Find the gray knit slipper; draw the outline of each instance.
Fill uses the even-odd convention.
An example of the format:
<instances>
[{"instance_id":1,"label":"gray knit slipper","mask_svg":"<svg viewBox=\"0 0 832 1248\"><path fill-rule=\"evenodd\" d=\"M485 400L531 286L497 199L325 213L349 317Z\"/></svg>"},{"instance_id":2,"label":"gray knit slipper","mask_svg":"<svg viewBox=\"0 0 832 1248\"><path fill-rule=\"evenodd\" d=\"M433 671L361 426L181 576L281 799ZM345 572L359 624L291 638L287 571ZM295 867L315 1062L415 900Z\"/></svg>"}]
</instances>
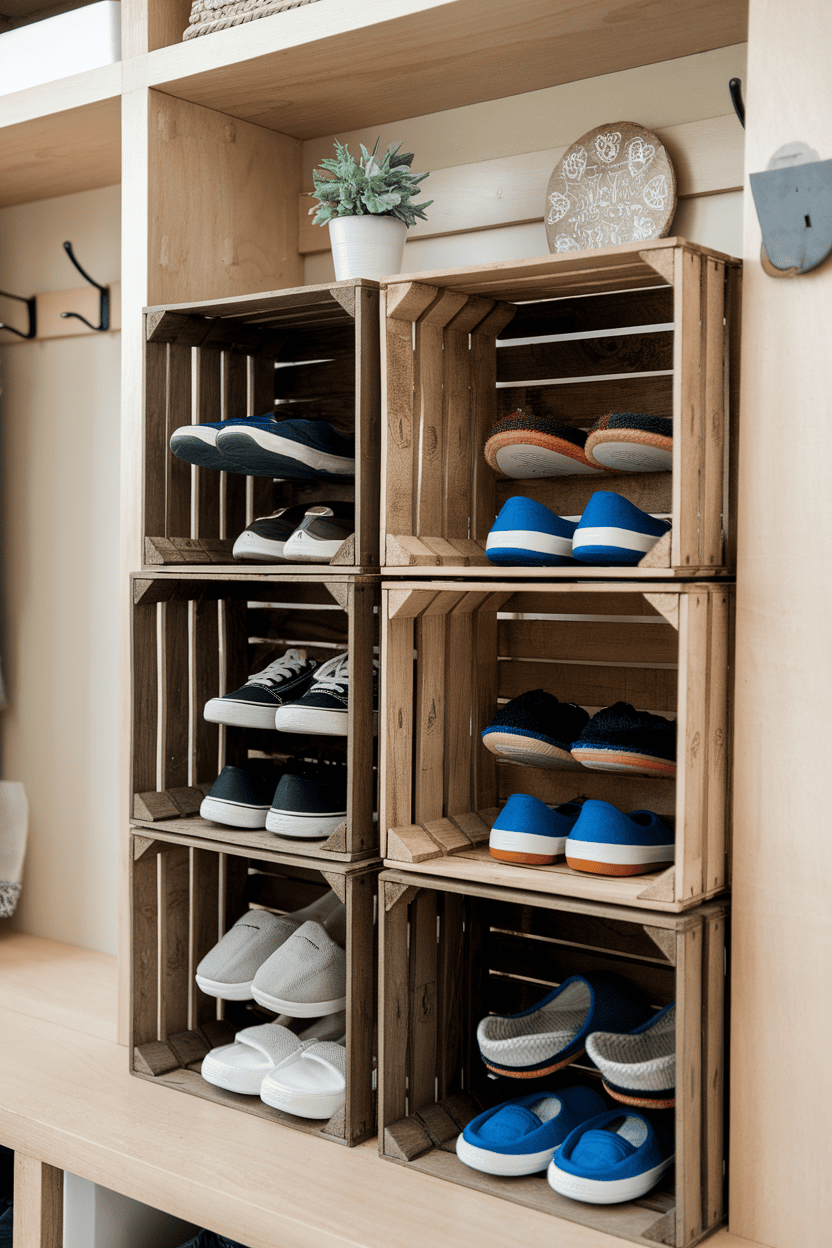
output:
<instances>
[{"instance_id":1,"label":"gray knit slipper","mask_svg":"<svg viewBox=\"0 0 832 1248\"><path fill-rule=\"evenodd\" d=\"M315 1018L336 1013L344 1009L346 1004L346 954L320 923L310 921L303 924L257 971L251 987L253 997L260 1004L276 1012L299 1018L311 1017Z\"/></svg>"}]
</instances>

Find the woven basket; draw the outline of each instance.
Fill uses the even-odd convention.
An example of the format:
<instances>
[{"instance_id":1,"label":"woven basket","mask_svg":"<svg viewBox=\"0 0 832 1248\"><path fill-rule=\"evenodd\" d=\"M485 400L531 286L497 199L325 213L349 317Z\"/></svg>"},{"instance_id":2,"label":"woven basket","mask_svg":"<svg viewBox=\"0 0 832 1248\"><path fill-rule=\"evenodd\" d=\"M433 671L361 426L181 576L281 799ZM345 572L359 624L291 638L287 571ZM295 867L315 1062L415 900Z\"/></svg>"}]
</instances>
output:
<instances>
[{"instance_id":1,"label":"woven basket","mask_svg":"<svg viewBox=\"0 0 832 1248\"><path fill-rule=\"evenodd\" d=\"M317 2L319 0L193 0L188 26L183 35L184 40L190 39L229 27L242 24L286 10Z\"/></svg>"}]
</instances>

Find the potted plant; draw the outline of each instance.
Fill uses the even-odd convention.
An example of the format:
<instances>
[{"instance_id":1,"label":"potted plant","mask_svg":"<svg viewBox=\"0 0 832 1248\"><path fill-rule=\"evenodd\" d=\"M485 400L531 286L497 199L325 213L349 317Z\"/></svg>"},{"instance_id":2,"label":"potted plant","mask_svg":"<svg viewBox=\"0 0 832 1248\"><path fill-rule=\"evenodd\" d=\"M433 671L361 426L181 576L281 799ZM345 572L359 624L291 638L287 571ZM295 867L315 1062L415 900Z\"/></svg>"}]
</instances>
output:
<instances>
[{"instance_id":1,"label":"potted plant","mask_svg":"<svg viewBox=\"0 0 832 1248\"><path fill-rule=\"evenodd\" d=\"M432 202L413 204L412 199L420 193L419 185L428 175L411 173L412 153L400 153L401 143L389 145L383 157L377 160L378 138L371 153L362 143L360 160L356 161L345 144L335 141L336 157L322 160L320 169L313 170L314 195L320 203L309 211L315 213L314 224L328 225L337 280L359 277L378 279L400 271L407 229L419 218L425 219L425 210Z\"/></svg>"}]
</instances>

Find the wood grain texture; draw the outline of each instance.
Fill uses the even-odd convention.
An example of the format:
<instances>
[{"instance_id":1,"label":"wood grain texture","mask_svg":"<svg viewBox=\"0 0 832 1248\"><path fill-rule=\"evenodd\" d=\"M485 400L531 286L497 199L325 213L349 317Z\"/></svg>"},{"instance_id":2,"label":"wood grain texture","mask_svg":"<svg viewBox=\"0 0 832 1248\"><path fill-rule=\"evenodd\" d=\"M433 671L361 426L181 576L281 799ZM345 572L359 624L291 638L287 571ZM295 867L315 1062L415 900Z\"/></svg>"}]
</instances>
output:
<instances>
[{"instance_id":1,"label":"wood grain texture","mask_svg":"<svg viewBox=\"0 0 832 1248\"><path fill-rule=\"evenodd\" d=\"M23 1153L16 1152L14 1158L14 1224L15 1248L63 1248L63 1171Z\"/></svg>"}]
</instances>

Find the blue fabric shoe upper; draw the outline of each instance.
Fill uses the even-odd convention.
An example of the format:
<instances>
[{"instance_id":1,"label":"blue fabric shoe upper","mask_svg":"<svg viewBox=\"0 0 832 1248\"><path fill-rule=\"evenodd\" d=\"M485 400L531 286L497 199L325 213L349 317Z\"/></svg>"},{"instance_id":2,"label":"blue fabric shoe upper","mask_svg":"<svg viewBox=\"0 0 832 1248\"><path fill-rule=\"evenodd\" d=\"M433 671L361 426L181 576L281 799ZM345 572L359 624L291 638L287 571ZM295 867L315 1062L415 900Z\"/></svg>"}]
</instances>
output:
<instances>
[{"instance_id":1,"label":"blue fabric shoe upper","mask_svg":"<svg viewBox=\"0 0 832 1248\"><path fill-rule=\"evenodd\" d=\"M555 697L541 688L523 693L499 709L490 723L482 732L483 737L493 732L498 732L540 740L568 751L589 721L589 713L573 703L562 703Z\"/></svg>"},{"instance_id":2,"label":"blue fabric shoe upper","mask_svg":"<svg viewBox=\"0 0 832 1248\"><path fill-rule=\"evenodd\" d=\"M656 1113L652 1120L635 1110L614 1109L577 1126L564 1141L554 1161L557 1170L579 1177L612 1182L620 1179L637 1177L667 1161L673 1156L673 1113ZM637 1140L644 1137L640 1145L627 1138L628 1133Z\"/></svg>"},{"instance_id":3,"label":"blue fabric shoe upper","mask_svg":"<svg viewBox=\"0 0 832 1248\"><path fill-rule=\"evenodd\" d=\"M601 1095L593 1089L580 1086L573 1086L556 1091L539 1091L507 1102L485 1111L470 1122L463 1131L463 1137L470 1145L499 1154L512 1156L538 1153L550 1148L555 1150L578 1125L606 1111L606 1103Z\"/></svg>"},{"instance_id":4,"label":"blue fabric shoe upper","mask_svg":"<svg viewBox=\"0 0 832 1248\"><path fill-rule=\"evenodd\" d=\"M565 803L553 809L534 796L523 794L512 794L492 826L493 829L504 829L531 833L537 836L547 836L558 839L562 839L568 836L580 814L581 806L575 803Z\"/></svg>"},{"instance_id":5,"label":"blue fabric shoe upper","mask_svg":"<svg viewBox=\"0 0 832 1248\"><path fill-rule=\"evenodd\" d=\"M578 841L607 844L636 845L668 845L674 842L674 835L655 813L643 809L625 814L608 802L593 799L585 801L571 832L572 839Z\"/></svg>"},{"instance_id":6,"label":"blue fabric shoe upper","mask_svg":"<svg viewBox=\"0 0 832 1248\"><path fill-rule=\"evenodd\" d=\"M491 562L501 566L558 566L575 563L570 546L577 524L557 516L548 508L534 500L515 495L505 502L492 527L487 540L486 555ZM553 545L554 549L534 550L536 536L560 539L551 544L542 541L543 546ZM501 533L505 535L504 541L499 540Z\"/></svg>"},{"instance_id":7,"label":"blue fabric shoe upper","mask_svg":"<svg viewBox=\"0 0 832 1248\"><path fill-rule=\"evenodd\" d=\"M596 491L589 500L576 527L573 542L574 557L580 562L599 564L637 565L646 552L670 527L666 520L659 520L635 506L624 497L611 491ZM601 535L586 531L611 529L619 532ZM627 535L633 535L630 541Z\"/></svg>"}]
</instances>

